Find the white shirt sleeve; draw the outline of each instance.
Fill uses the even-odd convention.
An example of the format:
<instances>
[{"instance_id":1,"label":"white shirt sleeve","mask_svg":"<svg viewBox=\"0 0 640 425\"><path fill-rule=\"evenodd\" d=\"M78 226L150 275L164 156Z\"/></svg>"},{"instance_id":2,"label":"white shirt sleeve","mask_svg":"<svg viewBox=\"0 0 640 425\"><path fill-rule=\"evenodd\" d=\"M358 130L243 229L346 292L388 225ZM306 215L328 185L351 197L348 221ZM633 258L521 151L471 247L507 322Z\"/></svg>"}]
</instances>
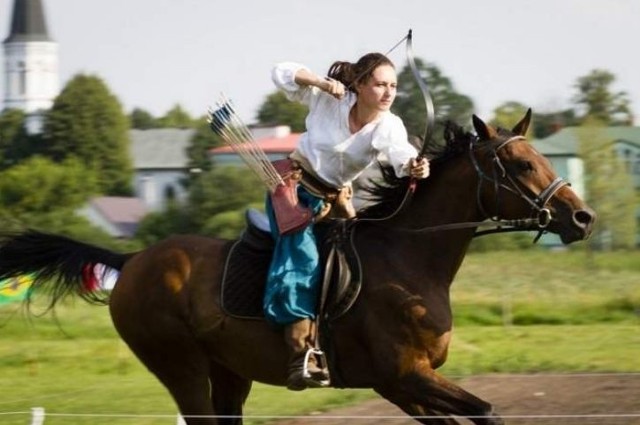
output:
<instances>
[{"instance_id":1,"label":"white shirt sleeve","mask_svg":"<svg viewBox=\"0 0 640 425\"><path fill-rule=\"evenodd\" d=\"M388 161L393 168L397 177L402 177L409 176L409 170L407 166L410 159L417 157L418 153L414 146L409 143L407 131L401 119L395 115L389 113L381 122L372 141L372 145L376 150L385 155Z\"/></svg>"},{"instance_id":2,"label":"white shirt sleeve","mask_svg":"<svg viewBox=\"0 0 640 425\"><path fill-rule=\"evenodd\" d=\"M307 67L301 64L293 62L283 62L276 65L275 66L272 71L272 79L277 88L283 91L289 100L296 101L308 105L310 104L313 98L320 91L316 87L302 86L298 85L295 81L295 75L300 69L304 69L310 71Z\"/></svg>"}]
</instances>

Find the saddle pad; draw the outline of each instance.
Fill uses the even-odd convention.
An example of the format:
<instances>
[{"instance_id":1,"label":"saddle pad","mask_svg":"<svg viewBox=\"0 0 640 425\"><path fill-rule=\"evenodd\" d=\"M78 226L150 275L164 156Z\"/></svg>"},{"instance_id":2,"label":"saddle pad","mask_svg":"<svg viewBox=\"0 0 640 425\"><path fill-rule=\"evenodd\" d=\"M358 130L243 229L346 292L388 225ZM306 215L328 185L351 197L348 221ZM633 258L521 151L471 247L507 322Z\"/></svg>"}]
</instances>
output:
<instances>
[{"instance_id":1,"label":"saddle pad","mask_svg":"<svg viewBox=\"0 0 640 425\"><path fill-rule=\"evenodd\" d=\"M223 310L230 316L247 319L263 319L263 298L267 273L270 263L272 251L258 249L246 243L242 239L234 243L228 255L223 277L221 298Z\"/></svg>"},{"instance_id":2,"label":"saddle pad","mask_svg":"<svg viewBox=\"0 0 640 425\"><path fill-rule=\"evenodd\" d=\"M228 254L223 277L221 300L223 310L230 316L246 319L264 319L263 304L266 278L272 255L272 243L265 244L266 238L258 239L260 232L255 229L248 228L241 239L234 243ZM337 252L334 258L335 263L328 268L332 270L324 281L326 296L322 320L334 320L349 310L357 298L361 288L361 268L359 259L350 237L351 233L332 226L315 226L320 242L321 263L326 265L326 261L332 248ZM324 275L329 271L325 268Z\"/></svg>"}]
</instances>

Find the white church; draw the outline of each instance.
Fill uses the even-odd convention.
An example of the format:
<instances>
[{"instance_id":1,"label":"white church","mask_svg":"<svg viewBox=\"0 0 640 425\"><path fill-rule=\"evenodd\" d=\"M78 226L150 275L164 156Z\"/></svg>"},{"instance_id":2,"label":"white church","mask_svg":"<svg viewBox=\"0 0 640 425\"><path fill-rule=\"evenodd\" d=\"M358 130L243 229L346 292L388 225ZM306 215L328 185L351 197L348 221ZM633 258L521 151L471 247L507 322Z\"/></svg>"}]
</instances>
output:
<instances>
[{"instance_id":1,"label":"white church","mask_svg":"<svg viewBox=\"0 0 640 425\"><path fill-rule=\"evenodd\" d=\"M42 113L51 108L54 99L58 94L60 90L58 62L58 44L52 40L48 33L42 4L40 0L14 0L13 10L9 35L3 40L4 64L4 86L3 109L13 108L22 110L28 115L27 126L29 133L40 133L42 121Z\"/></svg>"}]
</instances>

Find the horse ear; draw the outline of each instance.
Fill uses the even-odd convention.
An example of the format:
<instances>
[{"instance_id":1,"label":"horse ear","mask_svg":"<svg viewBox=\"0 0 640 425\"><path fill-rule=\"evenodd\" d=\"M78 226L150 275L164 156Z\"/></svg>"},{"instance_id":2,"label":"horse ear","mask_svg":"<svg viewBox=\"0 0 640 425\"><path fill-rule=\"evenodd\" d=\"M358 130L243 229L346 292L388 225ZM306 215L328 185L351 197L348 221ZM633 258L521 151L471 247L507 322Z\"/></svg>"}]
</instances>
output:
<instances>
[{"instance_id":1,"label":"horse ear","mask_svg":"<svg viewBox=\"0 0 640 425\"><path fill-rule=\"evenodd\" d=\"M482 140L489 140L495 138L497 134L496 130L492 127L488 125L478 117L474 114L472 117L473 125L479 138Z\"/></svg>"},{"instance_id":2,"label":"horse ear","mask_svg":"<svg viewBox=\"0 0 640 425\"><path fill-rule=\"evenodd\" d=\"M517 135L524 136L526 133L529 127L532 115L532 110L533 109L529 108L526 113L522 120L513 127L512 132Z\"/></svg>"}]
</instances>

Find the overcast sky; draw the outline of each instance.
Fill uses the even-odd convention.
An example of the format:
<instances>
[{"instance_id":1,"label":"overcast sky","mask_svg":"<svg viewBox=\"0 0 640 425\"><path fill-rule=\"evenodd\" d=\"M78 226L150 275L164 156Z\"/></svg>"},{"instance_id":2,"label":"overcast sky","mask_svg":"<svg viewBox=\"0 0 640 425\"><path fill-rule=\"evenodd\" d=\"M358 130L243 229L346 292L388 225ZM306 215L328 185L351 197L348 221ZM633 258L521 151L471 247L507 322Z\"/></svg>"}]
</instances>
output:
<instances>
[{"instance_id":1,"label":"overcast sky","mask_svg":"<svg viewBox=\"0 0 640 425\"><path fill-rule=\"evenodd\" d=\"M258 107L273 89L269 70L277 61L290 60L303 63L322 74L334 60L353 60L370 51L385 52L413 28L415 56L438 66L452 81L456 90L472 98L481 117L489 119L494 108L508 100L520 101L540 112L556 110L570 105L575 80L596 68L606 69L618 77L614 89L628 92L636 117L636 126L640 120L640 0L254 0L43 0L49 32L59 46L61 86L79 72L99 75L128 111L137 106L159 116L178 103L194 115L203 115L222 90L231 98L245 121L253 123ZM4 39L8 34L13 0L0 0L0 36ZM405 52L403 45L389 55L399 69L405 65Z\"/></svg>"}]
</instances>

